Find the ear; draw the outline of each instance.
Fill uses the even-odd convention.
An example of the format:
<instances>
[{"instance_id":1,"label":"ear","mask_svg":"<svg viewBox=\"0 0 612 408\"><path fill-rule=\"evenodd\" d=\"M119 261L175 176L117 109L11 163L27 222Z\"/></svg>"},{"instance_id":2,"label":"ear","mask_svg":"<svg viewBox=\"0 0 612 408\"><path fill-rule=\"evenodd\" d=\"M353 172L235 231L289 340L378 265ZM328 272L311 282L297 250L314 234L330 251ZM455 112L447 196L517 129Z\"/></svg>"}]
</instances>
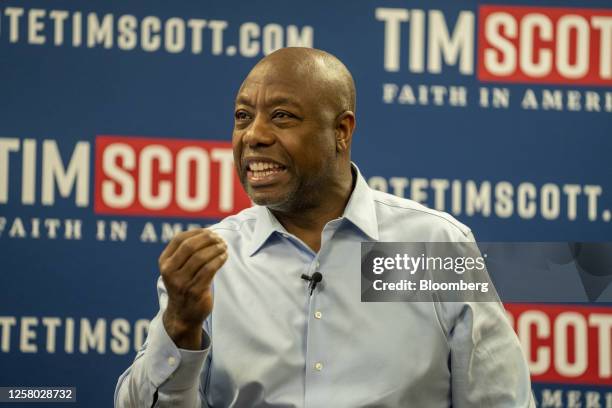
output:
<instances>
[{"instance_id":1,"label":"ear","mask_svg":"<svg viewBox=\"0 0 612 408\"><path fill-rule=\"evenodd\" d=\"M356 124L355 118L355 114L351 111L345 111L336 118L335 126L336 144L336 151L339 153L348 152L350 148L352 139L352 135Z\"/></svg>"}]
</instances>

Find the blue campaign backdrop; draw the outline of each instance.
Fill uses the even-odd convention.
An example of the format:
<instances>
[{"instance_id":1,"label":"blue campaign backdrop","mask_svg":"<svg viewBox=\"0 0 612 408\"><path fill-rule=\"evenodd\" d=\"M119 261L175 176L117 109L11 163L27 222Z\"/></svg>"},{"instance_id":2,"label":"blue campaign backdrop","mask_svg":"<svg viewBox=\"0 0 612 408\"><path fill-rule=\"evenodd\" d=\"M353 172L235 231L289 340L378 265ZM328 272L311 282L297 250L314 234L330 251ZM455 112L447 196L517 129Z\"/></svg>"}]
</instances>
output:
<instances>
[{"instance_id":1,"label":"blue campaign backdrop","mask_svg":"<svg viewBox=\"0 0 612 408\"><path fill-rule=\"evenodd\" d=\"M79 406L110 407L117 377L129 365L146 334L147 320L156 314L157 257L167 241L169 228L209 224L218 219L219 209L206 207L201 214L171 213L149 207L110 212L103 209L113 205L96 180L116 180L101 157L100 136L114 135L131 147L138 137L170 147L175 140L230 141L233 123L233 98L244 77L260 58L279 47L295 45L321 48L338 56L353 73L357 87L357 123L352 156L372 186L448 212L471 227L480 241L612 241L612 97L610 3L602 0L538 2L536 11L526 1L373 1L363 2L233 1L4 1L0 3L0 317L0 386L76 386ZM588 364L575 376L552 364L533 378L535 394L540 403L559 406L551 395L559 391L562 407L591 396L612 407L609 335L600 334L607 326L601 325L587 330ZM513 54L485 33L483 5L509 10L510 24L500 31L510 39L512 23L522 37L526 35L519 17L532 12L546 16L556 37L505 43L518 47ZM584 304L575 307L612 318L610 280L603 273L602 290L590 297L577 285ZM542 48L553 51L552 73L537 74L523 61L527 48L539 56L530 63L542 67ZM564 38L557 12L579 20ZM495 66L514 58L514 74L503 76ZM497 48L496 61L485 63L481 48ZM210 189L220 189L223 182L210 181ZM543 339L540 345L553 345L552 337ZM566 357L568 365L577 364L575 356ZM138 192L131 202L146 201ZM483 72L500 77L487 81ZM549 282L549 290L554 291L559 282Z\"/></svg>"}]
</instances>

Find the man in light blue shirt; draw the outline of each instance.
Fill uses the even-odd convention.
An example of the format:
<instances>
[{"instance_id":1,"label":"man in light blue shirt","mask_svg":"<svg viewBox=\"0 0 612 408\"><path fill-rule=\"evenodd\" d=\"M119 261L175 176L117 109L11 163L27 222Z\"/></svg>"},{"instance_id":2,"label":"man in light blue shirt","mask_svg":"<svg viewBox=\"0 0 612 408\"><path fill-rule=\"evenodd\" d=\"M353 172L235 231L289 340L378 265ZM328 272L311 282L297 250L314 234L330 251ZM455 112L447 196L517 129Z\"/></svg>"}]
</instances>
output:
<instances>
[{"instance_id":1,"label":"man in light blue shirt","mask_svg":"<svg viewBox=\"0 0 612 408\"><path fill-rule=\"evenodd\" d=\"M253 68L237 94L233 138L235 165L244 188L256 205L205 230L190 231L177 235L160 256L159 313L151 323L148 338L131 367L119 378L115 395L115 407L452 407L533 407L528 370L517 339L498 302L436 302L361 303L361 241L420 242L473 242L471 230L446 214L431 210L414 202L371 190L350 159L350 146L355 123L355 88L350 73L340 61L323 51L301 48L286 48L269 55ZM324 279L313 289L301 276L313 276L317 271Z\"/></svg>"}]
</instances>

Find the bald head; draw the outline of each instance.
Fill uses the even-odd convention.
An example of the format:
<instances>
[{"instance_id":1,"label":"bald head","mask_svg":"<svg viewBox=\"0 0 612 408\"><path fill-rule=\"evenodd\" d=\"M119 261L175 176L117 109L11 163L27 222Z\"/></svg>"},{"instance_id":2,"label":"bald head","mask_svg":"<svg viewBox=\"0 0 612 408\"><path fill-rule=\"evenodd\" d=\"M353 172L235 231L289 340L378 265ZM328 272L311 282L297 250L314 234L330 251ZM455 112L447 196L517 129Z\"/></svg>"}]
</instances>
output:
<instances>
[{"instance_id":1,"label":"bald head","mask_svg":"<svg viewBox=\"0 0 612 408\"><path fill-rule=\"evenodd\" d=\"M309 48L285 48L272 53L257 63L242 84L235 100L233 141L234 159L241 182L254 202L280 212L299 214L305 209L328 205L332 202L343 207L352 187L352 175L350 161L350 147L355 124L355 89L353 79L347 68L335 57L323 51Z\"/></svg>"},{"instance_id":2,"label":"bald head","mask_svg":"<svg viewBox=\"0 0 612 408\"><path fill-rule=\"evenodd\" d=\"M356 95L354 81L351 74L345 65L333 55L318 49L298 47L281 48L270 54L258 62L251 71L249 77L261 70L273 70L279 75L292 77L297 81L303 82L306 86L314 88L322 102L328 103L332 109L337 114L347 111L355 112Z\"/></svg>"}]
</instances>

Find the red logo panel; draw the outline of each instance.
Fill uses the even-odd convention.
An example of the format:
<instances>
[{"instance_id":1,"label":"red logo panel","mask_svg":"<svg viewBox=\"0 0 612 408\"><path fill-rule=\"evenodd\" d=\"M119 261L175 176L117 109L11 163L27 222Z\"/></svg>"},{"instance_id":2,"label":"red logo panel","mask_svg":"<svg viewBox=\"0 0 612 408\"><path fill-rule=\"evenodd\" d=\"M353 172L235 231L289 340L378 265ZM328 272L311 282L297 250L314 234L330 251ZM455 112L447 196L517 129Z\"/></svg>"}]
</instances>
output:
<instances>
[{"instance_id":1,"label":"red logo panel","mask_svg":"<svg viewBox=\"0 0 612 408\"><path fill-rule=\"evenodd\" d=\"M96 136L95 188L95 213L102 214L213 218L221 218L239 211L252 204L240 184L234 169L231 143L223 141L213 141L166 139L113 136Z\"/></svg>"},{"instance_id":2,"label":"red logo panel","mask_svg":"<svg viewBox=\"0 0 612 408\"><path fill-rule=\"evenodd\" d=\"M533 382L575 384L612 385L612 307L600 307L568 305L507 304L504 306L511 316L514 327L520 339L529 364Z\"/></svg>"},{"instance_id":3,"label":"red logo panel","mask_svg":"<svg viewBox=\"0 0 612 408\"><path fill-rule=\"evenodd\" d=\"M599 9L553 8L489 5L479 6L478 61L478 78L482 81L565 84L599 85L612 86L612 10Z\"/></svg>"}]
</instances>

